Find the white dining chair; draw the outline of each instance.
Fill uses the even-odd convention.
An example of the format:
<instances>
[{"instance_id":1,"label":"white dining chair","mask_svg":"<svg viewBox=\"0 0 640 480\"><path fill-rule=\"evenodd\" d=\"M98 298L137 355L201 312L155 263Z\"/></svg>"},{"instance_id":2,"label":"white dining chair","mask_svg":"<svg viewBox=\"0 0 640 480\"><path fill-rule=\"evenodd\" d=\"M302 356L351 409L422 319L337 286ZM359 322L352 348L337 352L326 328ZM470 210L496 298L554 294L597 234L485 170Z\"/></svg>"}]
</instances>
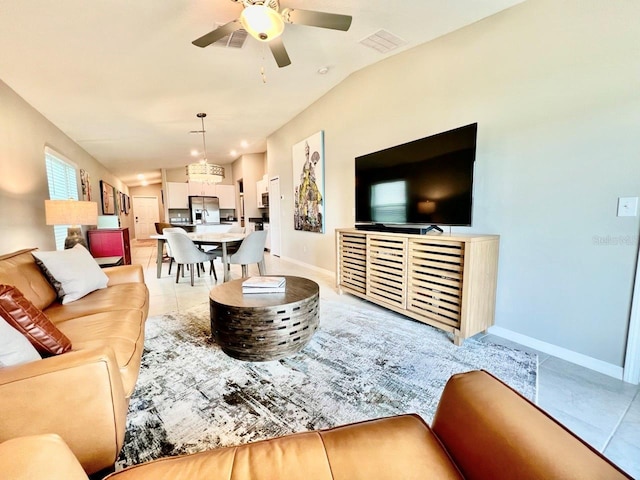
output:
<instances>
[{"instance_id":1,"label":"white dining chair","mask_svg":"<svg viewBox=\"0 0 640 480\"><path fill-rule=\"evenodd\" d=\"M169 233L176 233L187 234L186 230L180 227L172 227L168 224L170 226L162 228L162 235L165 231ZM169 263L168 274L171 275L171 271L174 260L169 243L165 242L166 249L169 259Z\"/></svg>"},{"instance_id":2,"label":"white dining chair","mask_svg":"<svg viewBox=\"0 0 640 480\"><path fill-rule=\"evenodd\" d=\"M230 255L236 252L237 252L238 249L241 242L230 242L232 243L227 243L227 254ZM236 226L231 226L227 233L240 234L244 234L246 229L244 228L246 227Z\"/></svg>"},{"instance_id":3,"label":"white dining chair","mask_svg":"<svg viewBox=\"0 0 640 480\"><path fill-rule=\"evenodd\" d=\"M228 269L233 264L240 264L242 268L242 278L248 277L248 264L257 263L260 275L266 275L266 269L264 259L264 249L266 241L267 230L253 231L244 238L237 251L232 254L228 257Z\"/></svg>"},{"instance_id":4,"label":"white dining chair","mask_svg":"<svg viewBox=\"0 0 640 480\"><path fill-rule=\"evenodd\" d=\"M169 245L174 259L177 265L176 282L178 284L181 271L184 275L184 266L188 264L190 272L191 286L194 286L194 270L200 275L200 265L208 261L210 262L210 275L212 272L217 282L217 275L213 263L215 259L219 256L219 252L214 251L210 252L205 252L199 249L189 237L185 233L168 231L172 229L165 229L164 234Z\"/></svg>"}]
</instances>

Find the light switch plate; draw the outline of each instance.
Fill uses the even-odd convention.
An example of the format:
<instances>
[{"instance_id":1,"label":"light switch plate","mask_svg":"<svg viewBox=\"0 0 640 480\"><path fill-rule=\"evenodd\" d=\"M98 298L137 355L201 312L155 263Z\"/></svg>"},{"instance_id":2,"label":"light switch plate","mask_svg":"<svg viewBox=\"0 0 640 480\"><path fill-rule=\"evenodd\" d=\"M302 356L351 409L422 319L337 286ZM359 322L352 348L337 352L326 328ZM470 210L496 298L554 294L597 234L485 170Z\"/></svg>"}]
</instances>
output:
<instances>
[{"instance_id":1,"label":"light switch plate","mask_svg":"<svg viewBox=\"0 0 640 480\"><path fill-rule=\"evenodd\" d=\"M618 208L617 215L618 217L627 216L637 216L638 202L638 197L620 197L618 200Z\"/></svg>"}]
</instances>

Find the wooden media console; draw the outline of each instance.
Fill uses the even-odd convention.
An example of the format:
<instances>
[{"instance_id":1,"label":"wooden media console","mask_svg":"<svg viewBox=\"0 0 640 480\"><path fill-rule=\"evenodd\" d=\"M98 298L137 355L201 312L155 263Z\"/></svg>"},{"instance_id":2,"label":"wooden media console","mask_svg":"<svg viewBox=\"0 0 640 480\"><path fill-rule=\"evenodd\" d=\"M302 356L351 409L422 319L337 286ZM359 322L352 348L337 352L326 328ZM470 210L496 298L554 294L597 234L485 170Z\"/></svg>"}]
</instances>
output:
<instances>
[{"instance_id":1,"label":"wooden media console","mask_svg":"<svg viewBox=\"0 0 640 480\"><path fill-rule=\"evenodd\" d=\"M336 233L337 271L337 286L340 293L347 292L422 322L453 333L455 345L460 345L464 339L487 330L494 322L499 242L499 235L453 234L424 235L368 231L353 229L337 229Z\"/></svg>"}]
</instances>

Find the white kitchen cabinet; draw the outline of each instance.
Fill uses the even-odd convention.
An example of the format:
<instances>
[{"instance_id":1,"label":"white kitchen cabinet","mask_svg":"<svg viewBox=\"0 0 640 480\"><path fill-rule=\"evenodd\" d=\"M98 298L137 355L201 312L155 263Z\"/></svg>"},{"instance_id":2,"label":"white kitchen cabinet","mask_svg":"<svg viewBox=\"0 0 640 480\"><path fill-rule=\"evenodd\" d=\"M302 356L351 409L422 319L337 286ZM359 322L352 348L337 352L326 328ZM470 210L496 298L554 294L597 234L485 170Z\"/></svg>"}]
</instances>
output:
<instances>
[{"instance_id":1,"label":"white kitchen cabinet","mask_svg":"<svg viewBox=\"0 0 640 480\"><path fill-rule=\"evenodd\" d=\"M211 184L203 182L190 181L188 184L188 195L194 196L214 196L219 198L220 209L236 209L235 190L235 186L231 185L215 184Z\"/></svg>"},{"instance_id":2,"label":"white kitchen cabinet","mask_svg":"<svg viewBox=\"0 0 640 480\"><path fill-rule=\"evenodd\" d=\"M166 182L167 193L167 208L172 209L184 209L188 208L188 204L189 186L187 183L173 182Z\"/></svg>"},{"instance_id":3,"label":"white kitchen cabinet","mask_svg":"<svg viewBox=\"0 0 640 480\"><path fill-rule=\"evenodd\" d=\"M216 196L216 185L211 183L192 181L188 182L189 195L194 196Z\"/></svg>"}]
</instances>

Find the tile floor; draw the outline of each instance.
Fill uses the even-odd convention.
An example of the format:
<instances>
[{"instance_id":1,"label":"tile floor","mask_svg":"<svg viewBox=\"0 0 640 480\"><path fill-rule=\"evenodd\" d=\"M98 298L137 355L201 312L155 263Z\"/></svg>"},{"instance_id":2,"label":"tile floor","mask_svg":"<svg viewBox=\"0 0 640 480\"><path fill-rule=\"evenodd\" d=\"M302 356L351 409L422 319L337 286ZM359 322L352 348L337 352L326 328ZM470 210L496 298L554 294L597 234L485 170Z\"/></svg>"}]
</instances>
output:
<instances>
[{"instance_id":1,"label":"tile floor","mask_svg":"<svg viewBox=\"0 0 640 480\"><path fill-rule=\"evenodd\" d=\"M541 352L535 352L539 355L538 400L539 406L608 457L635 478L640 478L640 388ZM188 276L176 284L174 275L168 275L168 262L164 265L161 279L156 279L156 247L154 242L133 240L132 245L132 261L145 267L145 276L150 292L150 315L183 310L202 303L214 283L213 276L205 275L196 279L195 285L191 288ZM267 271L271 273L299 275L314 279L320 286L320 297L326 299L338 299L345 302L361 303L359 299L350 295L337 295L334 277L266 254ZM525 350L531 349L490 334L480 337L482 341L506 344ZM232 266L231 278L240 278L240 266ZM222 280L222 265L217 263L218 279ZM255 265L249 267L249 274L258 274L257 269ZM366 308L381 308L368 303Z\"/></svg>"}]
</instances>

